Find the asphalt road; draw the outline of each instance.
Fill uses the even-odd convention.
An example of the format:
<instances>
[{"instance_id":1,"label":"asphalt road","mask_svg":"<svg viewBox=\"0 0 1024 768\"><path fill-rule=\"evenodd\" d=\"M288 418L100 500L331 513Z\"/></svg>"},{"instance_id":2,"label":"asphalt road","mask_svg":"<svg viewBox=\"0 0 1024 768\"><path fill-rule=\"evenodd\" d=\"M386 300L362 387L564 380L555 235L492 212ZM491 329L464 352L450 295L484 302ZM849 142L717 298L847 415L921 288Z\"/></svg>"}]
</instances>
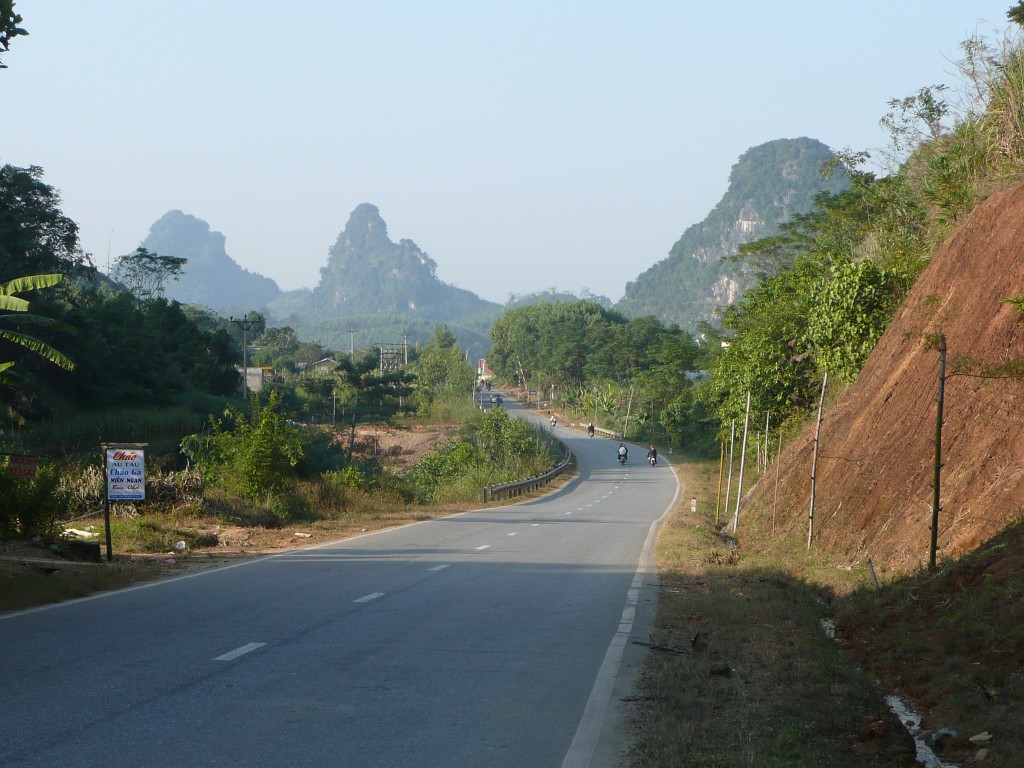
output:
<instances>
[{"instance_id":1,"label":"asphalt road","mask_svg":"<svg viewBox=\"0 0 1024 768\"><path fill-rule=\"evenodd\" d=\"M514 506L462 514L0 618L0 765L10 768L69 766L295 766L538 767L614 765L619 745L617 703L637 662L635 612L649 610L653 599L644 582L655 523L675 499L677 483L669 466L648 467L638 446L627 468L616 464L613 442L560 428L557 432L578 457L579 475L556 494Z\"/></svg>"}]
</instances>

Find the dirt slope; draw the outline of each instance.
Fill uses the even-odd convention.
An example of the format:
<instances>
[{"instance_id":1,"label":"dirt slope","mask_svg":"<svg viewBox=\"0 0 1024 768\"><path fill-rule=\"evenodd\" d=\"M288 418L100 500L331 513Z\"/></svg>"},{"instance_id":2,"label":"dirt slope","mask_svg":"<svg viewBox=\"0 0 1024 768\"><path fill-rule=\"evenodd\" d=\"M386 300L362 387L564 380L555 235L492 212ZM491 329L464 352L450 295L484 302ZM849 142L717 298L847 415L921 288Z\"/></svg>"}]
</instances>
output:
<instances>
[{"instance_id":1,"label":"dirt slope","mask_svg":"<svg viewBox=\"0 0 1024 768\"><path fill-rule=\"evenodd\" d=\"M996 194L977 209L934 256L852 386L827 411L821 430L814 545L840 564L863 563L868 556L883 570L909 571L928 561L930 531L939 356L932 341L935 334L945 334L948 348L938 558L962 553L994 535L1024 510L1024 380L970 376L966 357L991 365L1024 358L1024 313L1000 300L1024 294L1024 187ZM783 453L780 465L775 536L807 536L813 424ZM775 469L767 474L744 502L745 523L770 531L775 491Z\"/></svg>"}]
</instances>

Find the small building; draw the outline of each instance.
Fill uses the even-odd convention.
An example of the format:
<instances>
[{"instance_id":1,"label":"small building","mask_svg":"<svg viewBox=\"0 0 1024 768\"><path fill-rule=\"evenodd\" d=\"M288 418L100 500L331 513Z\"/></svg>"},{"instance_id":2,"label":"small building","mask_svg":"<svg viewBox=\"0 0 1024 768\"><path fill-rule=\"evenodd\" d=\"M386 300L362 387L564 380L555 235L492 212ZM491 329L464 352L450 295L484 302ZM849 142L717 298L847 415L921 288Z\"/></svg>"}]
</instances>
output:
<instances>
[{"instance_id":1,"label":"small building","mask_svg":"<svg viewBox=\"0 0 1024 768\"><path fill-rule=\"evenodd\" d=\"M262 367L249 367L244 370L245 383L247 392L259 392L267 379L267 369ZM243 369L240 367L236 368L241 376L243 373Z\"/></svg>"},{"instance_id":2,"label":"small building","mask_svg":"<svg viewBox=\"0 0 1024 768\"><path fill-rule=\"evenodd\" d=\"M299 366L299 370L304 371L313 372L322 375L326 375L335 371L338 365L337 360L331 356L314 362Z\"/></svg>"}]
</instances>

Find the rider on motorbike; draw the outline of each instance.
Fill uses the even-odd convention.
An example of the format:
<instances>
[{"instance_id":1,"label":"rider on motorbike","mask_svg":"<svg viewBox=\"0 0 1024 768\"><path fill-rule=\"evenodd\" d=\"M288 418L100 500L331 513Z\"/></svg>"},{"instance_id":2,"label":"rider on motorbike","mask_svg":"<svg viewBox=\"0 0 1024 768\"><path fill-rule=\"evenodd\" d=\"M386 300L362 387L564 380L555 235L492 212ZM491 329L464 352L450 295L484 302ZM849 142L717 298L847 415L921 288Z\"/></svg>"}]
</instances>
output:
<instances>
[{"instance_id":1,"label":"rider on motorbike","mask_svg":"<svg viewBox=\"0 0 1024 768\"><path fill-rule=\"evenodd\" d=\"M620 463L624 465L626 461L628 452L626 447L624 443L620 442L618 449L618 459Z\"/></svg>"},{"instance_id":2,"label":"rider on motorbike","mask_svg":"<svg viewBox=\"0 0 1024 768\"><path fill-rule=\"evenodd\" d=\"M595 433L595 428L592 422L590 422L587 426L587 433L589 437L593 437Z\"/></svg>"},{"instance_id":3,"label":"rider on motorbike","mask_svg":"<svg viewBox=\"0 0 1024 768\"><path fill-rule=\"evenodd\" d=\"M653 444L649 448L647 455L648 460L651 465L656 465L657 461L657 450Z\"/></svg>"}]
</instances>

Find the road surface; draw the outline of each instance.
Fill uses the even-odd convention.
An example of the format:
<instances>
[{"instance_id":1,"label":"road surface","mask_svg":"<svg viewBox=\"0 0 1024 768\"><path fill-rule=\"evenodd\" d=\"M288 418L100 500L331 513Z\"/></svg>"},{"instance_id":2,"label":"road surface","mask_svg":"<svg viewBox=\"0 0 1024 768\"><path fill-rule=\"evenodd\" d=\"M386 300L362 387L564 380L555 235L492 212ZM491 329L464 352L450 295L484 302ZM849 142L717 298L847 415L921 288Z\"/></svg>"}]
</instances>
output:
<instances>
[{"instance_id":1,"label":"road surface","mask_svg":"<svg viewBox=\"0 0 1024 768\"><path fill-rule=\"evenodd\" d=\"M625 469L614 460L616 443L558 427L556 431L578 457L579 475L564 488L543 498L508 507L474 511L57 605L0 616L0 765L10 768L69 766L410 766L439 768L614 765L618 746L616 702L624 692L623 669L635 669L637 627L633 610L650 610L653 598L643 584L655 523L672 504L678 486L669 466L648 467L638 446Z\"/></svg>"}]
</instances>

